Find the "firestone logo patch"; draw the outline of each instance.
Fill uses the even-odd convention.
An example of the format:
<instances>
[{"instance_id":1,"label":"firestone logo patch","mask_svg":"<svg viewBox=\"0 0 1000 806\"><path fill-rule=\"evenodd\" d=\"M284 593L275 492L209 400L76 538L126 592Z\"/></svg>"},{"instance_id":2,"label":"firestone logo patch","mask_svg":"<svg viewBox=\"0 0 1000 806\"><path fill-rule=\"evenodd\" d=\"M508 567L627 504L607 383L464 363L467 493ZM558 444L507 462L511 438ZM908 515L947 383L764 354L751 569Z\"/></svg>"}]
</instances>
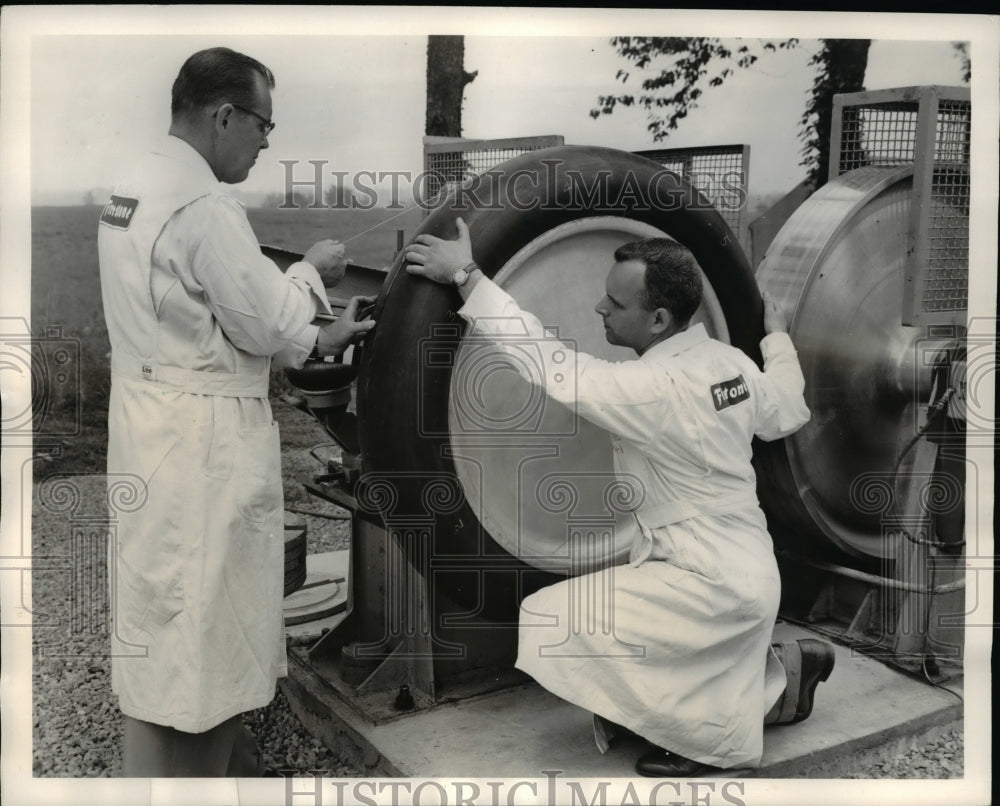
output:
<instances>
[{"instance_id":1,"label":"firestone logo patch","mask_svg":"<svg viewBox=\"0 0 1000 806\"><path fill-rule=\"evenodd\" d=\"M713 402L717 412L747 400L751 397L749 387L741 374L735 378L713 385L711 391Z\"/></svg>"},{"instance_id":2,"label":"firestone logo patch","mask_svg":"<svg viewBox=\"0 0 1000 806\"><path fill-rule=\"evenodd\" d=\"M123 196L111 195L109 201L102 212L100 223L119 229L128 230L139 201L138 199Z\"/></svg>"}]
</instances>

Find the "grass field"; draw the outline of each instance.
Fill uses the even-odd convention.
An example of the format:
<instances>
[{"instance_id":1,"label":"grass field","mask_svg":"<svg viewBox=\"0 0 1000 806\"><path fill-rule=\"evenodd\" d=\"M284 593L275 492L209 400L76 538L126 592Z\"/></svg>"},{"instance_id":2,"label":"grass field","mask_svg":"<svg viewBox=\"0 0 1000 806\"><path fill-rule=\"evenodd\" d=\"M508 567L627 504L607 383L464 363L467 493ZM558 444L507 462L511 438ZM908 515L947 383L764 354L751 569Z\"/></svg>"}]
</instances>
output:
<instances>
[{"instance_id":1,"label":"grass field","mask_svg":"<svg viewBox=\"0 0 1000 806\"><path fill-rule=\"evenodd\" d=\"M44 474L102 472L105 464L107 403L110 385L109 344L102 308L97 249L97 224L101 208L96 206L38 207L32 209L31 331L36 343L32 381L35 422L35 455L44 458ZM315 210L248 209L248 218L260 242L303 253L317 240L333 237L346 243L350 260L371 267L388 266L393 260L399 228L409 239L423 218L422 209L412 208L403 212L379 209L365 211L333 209ZM282 384L277 372L271 387Z\"/></svg>"}]
</instances>

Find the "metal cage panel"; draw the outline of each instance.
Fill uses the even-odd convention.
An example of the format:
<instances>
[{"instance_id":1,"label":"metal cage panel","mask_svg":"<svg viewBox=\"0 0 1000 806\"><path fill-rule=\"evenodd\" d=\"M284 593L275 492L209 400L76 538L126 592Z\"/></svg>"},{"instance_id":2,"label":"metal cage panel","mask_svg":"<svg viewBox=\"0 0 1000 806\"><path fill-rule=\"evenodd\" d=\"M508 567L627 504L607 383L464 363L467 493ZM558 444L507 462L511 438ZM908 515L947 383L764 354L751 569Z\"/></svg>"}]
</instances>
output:
<instances>
[{"instance_id":1,"label":"metal cage panel","mask_svg":"<svg viewBox=\"0 0 1000 806\"><path fill-rule=\"evenodd\" d=\"M719 146L645 150L634 152L687 179L716 207L745 250L749 247L748 222L745 215L748 183L749 145L723 145ZM424 137L425 198L432 204L474 177L483 174L508 160L530 151L564 144L564 138L558 134L520 138L480 139Z\"/></svg>"},{"instance_id":2,"label":"metal cage panel","mask_svg":"<svg viewBox=\"0 0 1000 806\"><path fill-rule=\"evenodd\" d=\"M432 203L440 199L474 177L483 174L502 163L528 152L550 147L564 145L564 138L560 135L547 135L515 138L485 139L425 137L423 145L424 154L425 192L426 199ZM430 212L430 204L425 207L425 212Z\"/></svg>"},{"instance_id":3,"label":"metal cage panel","mask_svg":"<svg viewBox=\"0 0 1000 806\"><path fill-rule=\"evenodd\" d=\"M835 95L831 141L830 179L864 166L892 166L913 165L913 192L908 242L910 248L901 318L904 325L964 324L968 306L971 105L968 88L929 86Z\"/></svg>"},{"instance_id":4,"label":"metal cage panel","mask_svg":"<svg viewBox=\"0 0 1000 806\"><path fill-rule=\"evenodd\" d=\"M737 144L701 147L644 150L633 153L658 163L668 170L682 176L698 189L715 207L738 239L745 252L749 253L749 232L746 211L750 146Z\"/></svg>"}]
</instances>

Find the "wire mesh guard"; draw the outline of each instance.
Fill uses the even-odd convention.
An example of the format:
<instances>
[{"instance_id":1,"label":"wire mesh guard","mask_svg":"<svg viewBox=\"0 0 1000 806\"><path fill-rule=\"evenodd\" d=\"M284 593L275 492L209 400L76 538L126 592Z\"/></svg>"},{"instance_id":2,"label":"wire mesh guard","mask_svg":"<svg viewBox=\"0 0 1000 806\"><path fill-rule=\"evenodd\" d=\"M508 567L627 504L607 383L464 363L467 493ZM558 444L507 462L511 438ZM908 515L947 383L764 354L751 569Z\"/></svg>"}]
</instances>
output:
<instances>
[{"instance_id":1,"label":"wire mesh guard","mask_svg":"<svg viewBox=\"0 0 1000 806\"><path fill-rule=\"evenodd\" d=\"M831 159L831 178L864 166L897 167L913 164L914 173L910 236L915 248L907 271L906 295L903 306L903 324L955 324L968 307L970 167L971 105L967 88L924 87L842 95L835 102L833 142L836 159ZM840 125L837 131L838 108Z\"/></svg>"},{"instance_id":2,"label":"wire mesh guard","mask_svg":"<svg viewBox=\"0 0 1000 806\"><path fill-rule=\"evenodd\" d=\"M634 152L687 179L713 204L744 247L748 244L747 222L745 217L749 158L749 147L744 145L719 146L650 150ZM447 195L477 175L482 175L506 161L530 151L564 144L562 136L544 136L483 140L452 138L426 138L424 145L425 198L429 203L424 206L428 211Z\"/></svg>"},{"instance_id":3,"label":"wire mesh guard","mask_svg":"<svg viewBox=\"0 0 1000 806\"><path fill-rule=\"evenodd\" d=\"M425 212L429 212L443 199L473 177L484 174L502 163L528 152L554 146L564 145L564 137L557 135L483 140L457 138L424 138L424 185L423 192Z\"/></svg>"},{"instance_id":4,"label":"wire mesh guard","mask_svg":"<svg viewBox=\"0 0 1000 806\"><path fill-rule=\"evenodd\" d=\"M748 248L748 222L745 215L746 209L749 157L749 145L721 145L704 147L646 150L634 153L658 163L666 169L678 174L687 180L711 202L744 247Z\"/></svg>"},{"instance_id":5,"label":"wire mesh guard","mask_svg":"<svg viewBox=\"0 0 1000 806\"><path fill-rule=\"evenodd\" d=\"M926 231L926 255L927 275L923 289L921 309L927 311L966 310L968 302L970 173L969 169L971 113L969 102L941 101L938 106L930 203L927 210Z\"/></svg>"}]
</instances>

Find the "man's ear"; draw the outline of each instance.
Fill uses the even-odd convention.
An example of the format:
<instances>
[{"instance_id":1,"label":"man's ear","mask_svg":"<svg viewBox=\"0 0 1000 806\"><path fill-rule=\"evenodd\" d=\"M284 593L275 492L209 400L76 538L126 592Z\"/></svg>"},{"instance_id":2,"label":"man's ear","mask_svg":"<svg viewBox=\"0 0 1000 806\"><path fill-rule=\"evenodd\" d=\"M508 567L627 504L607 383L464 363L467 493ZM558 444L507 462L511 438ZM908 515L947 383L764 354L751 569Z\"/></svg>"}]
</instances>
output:
<instances>
[{"instance_id":1,"label":"man's ear","mask_svg":"<svg viewBox=\"0 0 1000 806\"><path fill-rule=\"evenodd\" d=\"M214 115L214 124L217 134L222 135L227 132L232 123L232 117L234 110L233 104L227 103L223 103L216 111Z\"/></svg>"},{"instance_id":2,"label":"man's ear","mask_svg":"<svg viewBox=\"0 0 1000 806\"><path fill-rule=\"evenodd\" d=\"M670 327L672 323L672 317L670 313L667 309L660 307L653 312L654 316L651 331L657 334L667 331Z\"/></svg>"}]
</instances>

